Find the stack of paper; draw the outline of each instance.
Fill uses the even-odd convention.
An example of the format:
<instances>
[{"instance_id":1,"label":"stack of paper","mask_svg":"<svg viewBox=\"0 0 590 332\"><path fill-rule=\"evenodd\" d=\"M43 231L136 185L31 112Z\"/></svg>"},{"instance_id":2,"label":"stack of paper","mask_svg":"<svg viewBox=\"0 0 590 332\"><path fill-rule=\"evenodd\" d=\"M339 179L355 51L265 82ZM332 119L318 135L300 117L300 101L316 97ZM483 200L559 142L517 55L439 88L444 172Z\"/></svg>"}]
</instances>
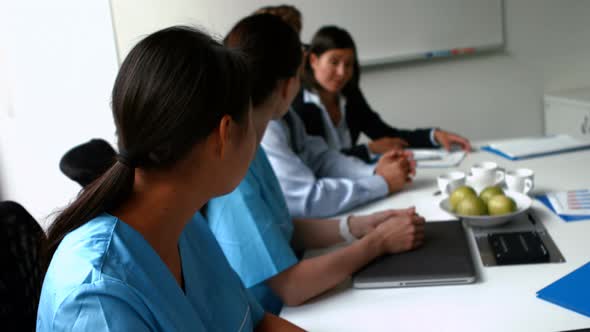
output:
<instances>
[{"instance_id":1,"label":"stack of paper","mask_svg":"<svg viewBox=\"0 0 590 332\"><path fill-rule=\"evenodd\" d=\"M555 192L550 192L544 195L538 196L537 198L565 221L573 221L590 219L590 189L582 189L580 190L575 190Z\"/></svg>"},{"instance_id":2,"label":"stack of paper","mask_svg":"<svg viewBox=\"0 0 590 332\"><path fill-rule=\"evenodd\" d=\"M465 151L457 151L449 152L443 149L408 149L414 153L414 158L417 162L417 167L428 168L451 167L458 166L465 157Z\"/></svg>"},{"instance_id":3,"label":"stack of paper","mask_svg":"<svg viewBox=\"0 0 590 332\"><path fill-rule=\"evenodd\" d=\"M537 292L537 297L571 310L590 317L590 263L586 263L586 264L548 286Z\"/></svg>"},{"instance_id":4,"label":"stack of paper","mask_svg":"<svg viewBox=\"0 0 590 332\"><path fill-rule=\"evenodd\" d=\"M482 149L499 155L511 160L517 160L542 156L559 153L575 151L590 148L590 143L580 141L567 135L555 135L557 136L537 137L516 139L492 144L482 147Z\"/></svg>"}]
</instances>

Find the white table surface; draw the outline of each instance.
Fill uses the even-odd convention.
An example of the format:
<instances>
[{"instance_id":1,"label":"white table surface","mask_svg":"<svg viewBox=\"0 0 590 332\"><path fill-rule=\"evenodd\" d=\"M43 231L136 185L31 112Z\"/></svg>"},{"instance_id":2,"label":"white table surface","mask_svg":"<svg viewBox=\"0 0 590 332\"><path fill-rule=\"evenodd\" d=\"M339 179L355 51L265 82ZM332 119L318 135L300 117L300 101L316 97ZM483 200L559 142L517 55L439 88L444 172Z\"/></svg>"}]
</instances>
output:
<instances>
[{"instance_id":1,"label":"white table surface","mask_svg":"<svg viewBox=\"0 0 590 332\"><path fill-rule=\"evenodd\" d=\"M561 331L573 329L590 328L590 318L537 298L536 292L584 264L590 260L590 220L566 223L535 199L532 209L543 224L566 259L566 263L558 263L487 267L483 266L472 236L470 243L479 279L474 284L427 287L376 289L352 289L349 280L331 291L298 307L285 307L281 313L282 317L310 331L544 331ZM590 150L513 162L483 151L472 153L466 157L457 169L468 171L471 165L479 161L490 160L495 161L506 169L529 168L535 171L535 188L532 194L555 190L590 188ZM405 191L352 211L357 214L376 211L386 208L401 208L416 204L418 212L428 219L441 219L436 207L440 197L432 196L436 189L436 176L452 169L419 169L413 185Z\"/></svg>"}]
</instances>

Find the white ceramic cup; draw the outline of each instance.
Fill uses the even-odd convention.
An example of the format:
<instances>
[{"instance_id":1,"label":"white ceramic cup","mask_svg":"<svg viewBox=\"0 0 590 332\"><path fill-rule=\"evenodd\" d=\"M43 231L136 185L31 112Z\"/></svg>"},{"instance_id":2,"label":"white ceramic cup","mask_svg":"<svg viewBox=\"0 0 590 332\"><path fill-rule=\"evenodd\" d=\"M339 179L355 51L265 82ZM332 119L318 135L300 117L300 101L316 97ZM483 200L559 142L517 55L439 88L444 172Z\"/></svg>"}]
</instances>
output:
<instances>
[{"instance_id":1,"label":"white ceramic cup","mask_svg":"<svg viewBox=\"0 0 590 332\"><path fill-rule=\"evenodd\" d=\"M504 180L505 176L505 171L499 167L497 163L489 161L485 161L474 164L471 168L471 173L470 182L474 183L478 187L482 188L498 184Z\"/></svg>"},{"instance_id":2,"label":"white ceramic cup","mask_svg":"<svg viewBox=\"0 0 590 332\"><path fill-rule=\"evenodd\" d=\"M437 183L440 191L444 194L448 195L455 189L460 186L465 185L466 181L466 174L462 172L458 171L454 171L441 175L437 177Z\"/></svg>"},{"instance_id":3,"label":"white ceramic cup","mask_svg":"<svg viewBox=\"0 0 590 332\"><path fill-rule=\"evenodd\" d=\"M532 170L524 168L514 170L506 172L505 180L508 190L515 191L520 193L527 194L534 188L534 173Z\"/></svg>"}]
</instances>

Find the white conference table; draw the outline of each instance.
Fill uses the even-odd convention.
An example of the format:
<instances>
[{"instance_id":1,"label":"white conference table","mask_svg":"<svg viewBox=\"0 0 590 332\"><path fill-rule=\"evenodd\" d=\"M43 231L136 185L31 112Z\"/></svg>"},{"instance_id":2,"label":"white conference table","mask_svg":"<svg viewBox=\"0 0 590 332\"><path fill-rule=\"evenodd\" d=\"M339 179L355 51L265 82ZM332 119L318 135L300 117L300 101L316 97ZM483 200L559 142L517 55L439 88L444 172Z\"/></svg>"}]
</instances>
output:
<instances>
[{"instance_id":1,"label":"white conference table","mask_svg":"<svg viewBox=\"0 0 590 332\"><path fill-rule=\"evenodd\" d=\"M470 244L478 276L476 283L467 285L377 289L353 289L349 280L335 289L299 307L285 307L281 313L282 317L310 331L532 331L561 331L584 328L590 328L590 318L537 298L536 292L577 268L590 261L590 220L566 223L535 199L532 208L535 214L545 227L565 258L566 263L555 263L484 267L478 254L474 239L470 230ZM590 188L590 150L519 161L510 161L483 151L470 153L456 169L468 171L472 164L486 160L495 161L506 169L529 168L535 171L535 187L532 194L555 190ZM436 176L451 170L447 168L435 169L420 168L412 186L402 192L353 211L358 214L372 212L387 208L401 208L413 205L428 219L440 219L440 211L435 213L437 201L441 199L432 195L436 190Z\"/></svg>"}]
</instances>

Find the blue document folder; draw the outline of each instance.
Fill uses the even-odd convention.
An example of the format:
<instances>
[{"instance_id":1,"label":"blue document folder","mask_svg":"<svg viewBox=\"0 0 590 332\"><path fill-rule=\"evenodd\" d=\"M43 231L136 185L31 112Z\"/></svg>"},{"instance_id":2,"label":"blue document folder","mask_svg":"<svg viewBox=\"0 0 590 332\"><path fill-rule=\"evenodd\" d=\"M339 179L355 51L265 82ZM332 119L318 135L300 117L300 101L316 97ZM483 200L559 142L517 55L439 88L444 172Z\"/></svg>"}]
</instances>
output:
<instances>
[{"instance_id":1,"label":"blue document folder","mask_svg":"<svg viewBox=\"0 0 590 332\"><path fill-rule=\"evenodd\" d=\"M546 195L539 195L535 197L542 203L549 208L552 212L556 214L563 220L567 222L576 221L586 220L590 220L590 215L567 215L557 214L551 203Z\"/></svg>"},{"instance_id":2,"label":"blue document folder","mask_svg":"<svg viewBox=\"0 0 590 332\"><path fill-rule=\"evenodd\" d=\"M537 292L537 297L581 314L590 317L590 261L581 267L558 280Z\"/></svg>"},{"instance_id":3,"label":"blue document folder","mask_svg":"<svg viewBox=\"0 0 590 332\"><path fill-rule=\"evenodd\" d=\"M590 148L590 146L586 146L566 149L554 151L539 153L520 156L511 156L498 149L496 149L490 146L482 146L481 149L482 150L498 155L506 159L513 161L547 156L562 153L574 152L576 151L585 150Z\"/></svg>"},{"instance_id":4,"label":"blue document folder","mask_svg":"<svg viewBox=\"0 0 590 332\"><path fill-rule=\"evenodd\" d=\"M482 150L501 156L512 161L545 156L561 153L572 152L581 150L590 149L590 143L584 141L580 141L567 135L554 135L556 136L534 137L514 139L490 144L486 146L481 147Z\"/></svg>"}]
</instances>

